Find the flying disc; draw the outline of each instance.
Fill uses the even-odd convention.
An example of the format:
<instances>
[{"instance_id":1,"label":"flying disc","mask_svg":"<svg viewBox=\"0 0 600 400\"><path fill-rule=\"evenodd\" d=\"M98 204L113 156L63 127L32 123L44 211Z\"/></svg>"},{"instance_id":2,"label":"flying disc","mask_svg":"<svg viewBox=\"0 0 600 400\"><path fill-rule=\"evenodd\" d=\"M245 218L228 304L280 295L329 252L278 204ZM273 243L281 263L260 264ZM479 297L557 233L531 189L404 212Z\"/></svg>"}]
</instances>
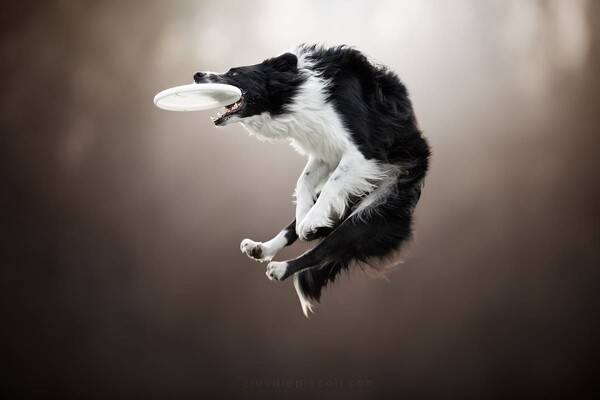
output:
<instances>
[{"instance_id":1,"label":"flying disc","mask_svg":"<svg viewBox=\"0 0 600 400\"><path fill-rule=\"evenodd\" d=\"M154 97L154 104L158 107L166 110L177 111L191 111L212 109L233 104L241 98L241 92L239 88L227 84L207 83L197 84L195 83L166 89L160 92Z\"/></svg>"}]
</instances>

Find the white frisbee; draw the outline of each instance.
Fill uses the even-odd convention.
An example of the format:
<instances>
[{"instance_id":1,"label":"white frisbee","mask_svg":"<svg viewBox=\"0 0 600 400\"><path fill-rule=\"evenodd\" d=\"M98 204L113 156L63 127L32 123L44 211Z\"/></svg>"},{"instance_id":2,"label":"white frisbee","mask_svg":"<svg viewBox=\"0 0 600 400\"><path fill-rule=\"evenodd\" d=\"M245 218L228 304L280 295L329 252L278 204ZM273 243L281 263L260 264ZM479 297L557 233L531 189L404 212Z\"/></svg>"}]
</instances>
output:
<instances>
[{"instance_id":1,"label":"white frisbee","mask_svg":"<svg viewBox=\"0 0 600 400\"><path fill-rule=\"evenodd\" d=\"M154 97L154 104L158 107L162 109L174 111L191 111L212 109L233 104L241 98L241 92L239 88L227 84L207 83L198 84L195 83L181 86L179 86L167 89L160 92Z\"/></svg>"}]
</instances>

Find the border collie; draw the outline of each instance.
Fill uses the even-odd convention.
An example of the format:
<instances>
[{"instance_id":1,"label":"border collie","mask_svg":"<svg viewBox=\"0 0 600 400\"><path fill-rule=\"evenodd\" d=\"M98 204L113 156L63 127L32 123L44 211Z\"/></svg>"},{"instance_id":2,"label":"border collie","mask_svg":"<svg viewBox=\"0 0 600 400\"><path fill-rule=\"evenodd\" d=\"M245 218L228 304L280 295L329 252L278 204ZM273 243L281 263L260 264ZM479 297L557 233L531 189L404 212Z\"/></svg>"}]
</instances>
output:
<instances>
[{"instance_id":1,"label":"border collie","mask_svg":"<svg viewBox=\"0 0 600 400\"><path fill-rule=\"evenodd\" d=\"M193 76L196 83L224 83L241 88L242 96L238 102L225 108L225 113L212 120L217 127L239 122L248 130L262 139L288 141L300 153L307 156L308 161L297 182L295 220L269 241L261 242L245 239L241 243L241 250L251 258L262 262L268 261L266 272L269 279L280 281L292 276L305 315L314 308L312 301L319 302L322 288L355 263L380 269L381 261L388 262L410 236L413 211L419 199L430 157L430 149L419 128L406 88L396 75L385 67L371 63L364 54L348 46L328 48L314 45L301 45L292 52L288 52L255 65L232 68L224 73L198 72ZM321 239L317 246L297 258L286 261L271 261L278 251L299 239L307 241Z\"/></svg>"}]
</instances>

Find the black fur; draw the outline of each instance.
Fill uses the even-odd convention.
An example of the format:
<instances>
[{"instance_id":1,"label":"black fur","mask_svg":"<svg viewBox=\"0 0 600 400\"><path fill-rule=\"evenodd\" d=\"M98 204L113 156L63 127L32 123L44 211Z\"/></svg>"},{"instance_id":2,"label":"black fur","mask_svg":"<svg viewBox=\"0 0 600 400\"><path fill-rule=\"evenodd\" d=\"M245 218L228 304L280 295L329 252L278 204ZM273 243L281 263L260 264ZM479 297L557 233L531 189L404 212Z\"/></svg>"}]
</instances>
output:
<instances>
[{"instance_id":1,"label":"black fur","mask_svg":"<svg viewBox=\"0 0 600 400\"><path fill-rule=\"evenodd\" d=\"M362 198L352 199L347 212L334 227L320 229L309 239L323 238L315 248L294 260L288 261L287 273L282 279L297 273L298 284L304 296L319 301L323 287L334 281L340 273L357 261L366 264L391 255L410 237L414 209L420 197L422 187L429 163L430 149L419 128L406 88L396 75L385 67L372 64L363 53L345 46L326 48L315 46L301 46L296 54L308 53L309 68L331 83L327 93L327 100L334 108L352 137L353 141L365 158L376 160L383 164L396 166L401 171L387 193L384 200L377 202L362 212L352 215L352 211L361 204ZM306 77L297 67L297 56L289 53L252 66L235 68L209 80L239 86L243 93L243 107L235 113L241 118L265 112L275 115L285 114ZM285 230L289 245L297 239L294 220ZM196 74L196 83L209 81L206 77ZM224 120L214 122L218 125L224 124Z\"/></svg>"},{"instance_id":2,"label":"black fur","mask_svg":"<svg viewBox=\"0 0 600 400\"><path fill-rule=\"evenodd\" d=\"M429 147L420 132L407 90L396 74L381 66L373 66L362 53L344 46L326 49L315 46L308 46L305 48L311 51L315 69L321 72L324 79L331 79L333 84L330 90L329 99L343 119L348 130L352 133L353 139L365 156L388 163L406 166L416 163L413 167L413 173L423 178L428 167Z\"/></svg>"}]
</instances>

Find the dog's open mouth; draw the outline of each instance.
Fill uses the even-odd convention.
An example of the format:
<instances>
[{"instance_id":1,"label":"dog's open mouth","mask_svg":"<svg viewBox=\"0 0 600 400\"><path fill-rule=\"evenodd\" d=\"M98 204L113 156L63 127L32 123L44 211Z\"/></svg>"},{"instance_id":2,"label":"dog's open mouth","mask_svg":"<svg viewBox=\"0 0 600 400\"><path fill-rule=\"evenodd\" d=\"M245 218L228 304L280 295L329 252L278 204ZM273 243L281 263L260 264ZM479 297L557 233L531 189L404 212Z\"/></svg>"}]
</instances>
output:
<instances>
[{"instance_id":1,"label":"dog's open mouth","mask_svg":"<svg viewBox=\"0 0 600 400\"><path fill-rule=\"evenodd\" d=\"M218 126L224 124L229 118L238 113L243 109L244 105L244 96L242 95L240 99L236 102L232 104L225 107L225 113L221 115L220 112L217 118L211 118L214 124Z\"/></svg>"}]
</instances>

